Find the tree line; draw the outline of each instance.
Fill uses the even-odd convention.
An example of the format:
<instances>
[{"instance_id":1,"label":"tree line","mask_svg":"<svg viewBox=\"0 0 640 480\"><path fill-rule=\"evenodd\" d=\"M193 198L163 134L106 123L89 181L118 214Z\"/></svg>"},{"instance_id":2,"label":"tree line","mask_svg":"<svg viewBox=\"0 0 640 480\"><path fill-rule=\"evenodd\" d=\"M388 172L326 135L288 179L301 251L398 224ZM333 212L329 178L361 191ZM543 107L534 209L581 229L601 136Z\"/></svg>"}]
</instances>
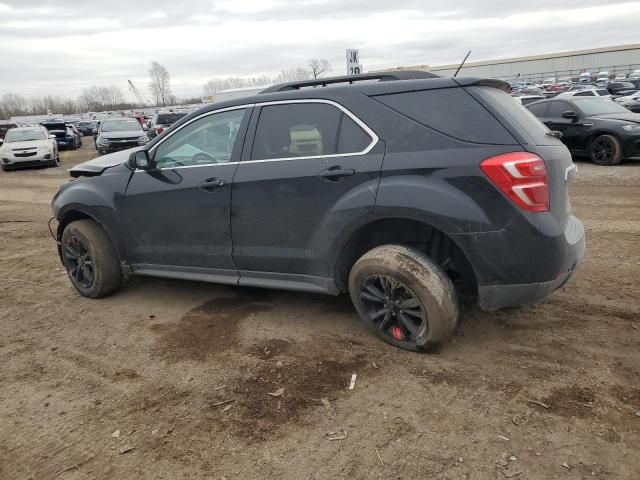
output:
<instances>
[{"instance_id":1,"label":"tree line","mask_svg":"<svg viewBox=\"0 0 640 480\"><path fill-rule=\"evenodd\" d=\"M148 88L151 100L136 90L134 92L140 103L127 102L121 89L115 85L93 85L83 89L82 93L76 98L50 95L27 98L17 93L6 93L0 96L0 119L20 116L58 114L66 115L93 112L134 109L149 105L162 106L192 103L196 103L201 100L193 98L180 100L171 92L170 75L167 68L158 62L153 61L148 72L149 76ZM315 58L308 61L307 67L296 67L283 70L275 77L263 76L244 78L239 77L215 78L207 82L203 87L204 97L214 96L216 92L228 89L267 85L318 78L331 70L331 66L327 60Z\"/></svg>"},{"instance_id":2,"label":"tree line","mask_svg":"<svg viewBox=\"0 0 640 480\"><path fill-rule=\"evenodd\" d=\"M296 67L283 70L276 77L262 76L245 78L239 77L213 78L203 85L203 93L204 97L214 97L217 92L230 89L254 87L305 80L316 79L331 71L331 64L325 59L314 58L308 61L307 67Z\"/></svg>"}]
</instances>

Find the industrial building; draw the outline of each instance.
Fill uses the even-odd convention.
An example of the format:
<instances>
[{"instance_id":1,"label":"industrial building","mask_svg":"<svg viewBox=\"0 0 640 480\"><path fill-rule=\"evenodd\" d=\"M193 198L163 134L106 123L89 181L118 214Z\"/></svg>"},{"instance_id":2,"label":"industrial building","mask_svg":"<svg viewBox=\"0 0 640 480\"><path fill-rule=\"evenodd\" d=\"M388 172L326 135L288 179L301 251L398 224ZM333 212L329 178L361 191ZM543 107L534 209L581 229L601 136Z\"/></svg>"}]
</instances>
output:
<instances>
[{"instance_id":1,"label":"industrial building","mask_svg":"<svg viewBox=\"0 0 640 480\"><path fill-rule=\"evenodd\" d=\"M608 71L611 76L621 73L628 74L640 68L640 44L623 45L585 50L555 53L532 56L473 62L469 62L464 65L459 75L490 78L498 78L506 80L540 81L549 77L578 77L580 73L587 71L594 76L601 71ZM422 65L407 67L402 67L398 69L426 70L444 76L453 76L459 64L436 66Z\"/></svg>"}]
</instances>

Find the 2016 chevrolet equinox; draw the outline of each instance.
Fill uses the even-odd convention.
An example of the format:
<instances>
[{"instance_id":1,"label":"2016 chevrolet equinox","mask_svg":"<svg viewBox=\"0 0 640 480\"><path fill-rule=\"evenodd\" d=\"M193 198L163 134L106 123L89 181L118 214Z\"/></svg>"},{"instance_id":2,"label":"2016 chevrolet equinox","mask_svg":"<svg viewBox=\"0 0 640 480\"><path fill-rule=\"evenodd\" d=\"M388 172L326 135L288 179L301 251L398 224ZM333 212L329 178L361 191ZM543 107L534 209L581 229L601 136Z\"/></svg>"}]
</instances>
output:
<instances>
[{"instance_id":1,"label":"2016 chevrolet equinox","mask_svg":"<svg viewBox=\"0 0 640 480\"><path fill-rule=\"evenodd\" d=\"M76 290L86 297L99 298L119 288L123 275L144 275L334 294L348 292L360 316L371 330L388 343L410 350L426 351L449 338L458 322L458 298L474 298L483 310L538 303L567 281L581 260L585 247L583 225L571 213L566 183L576 170L568 150L545 126L506 93L507 84L496 80L440 78L423 72L398 72L285 84L272 87L255 96L206 106L175 123L168 131L145 146L112 154L71 168L70 175L78 179L63 185L52 200L60 257Z\"/></svg>"}]
</instances>

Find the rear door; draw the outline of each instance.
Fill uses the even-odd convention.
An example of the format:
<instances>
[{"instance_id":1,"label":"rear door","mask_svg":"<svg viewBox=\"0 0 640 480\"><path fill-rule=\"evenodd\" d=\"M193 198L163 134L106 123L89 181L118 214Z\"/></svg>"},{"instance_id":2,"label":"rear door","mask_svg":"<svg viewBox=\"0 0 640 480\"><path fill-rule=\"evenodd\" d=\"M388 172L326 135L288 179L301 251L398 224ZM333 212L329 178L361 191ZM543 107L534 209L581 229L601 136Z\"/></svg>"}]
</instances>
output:
<instances>
[{"instance_id":1,"label":"rear door","mask_svg":"<svg viewBox=\"0 0 640 480\"><path fill-rule=\"evenodd\" d=\"M233 240L233 258L240 274L240 284L257 284L243 278L273 278L277 272L282 280L297 280L299 276L326 277L329 271L327 249L336 236L337 229L364 211L372 212L385 147L367 126L340 105L326 100L296 100L263 104L254 114L246 147L233 184L231 221Z\"/></svg>"},{"instance_id":2,"label":"rear door","mask_svg":"<svg viewBox=\"0 0 640 480\"><path fill-rule=\"evenodd\" d=\"M237 280L237 273L231 257L230 209L231 185L237 166L250 113L248 108L234 108L207 113L183 125L157 144L152 151L157 167L151 170L134 172L126 192L124 213L130 261L141 274L156 269L167 271L187 271L209 275L221 275L220 281Z\"/></svg>"}]
</instances>

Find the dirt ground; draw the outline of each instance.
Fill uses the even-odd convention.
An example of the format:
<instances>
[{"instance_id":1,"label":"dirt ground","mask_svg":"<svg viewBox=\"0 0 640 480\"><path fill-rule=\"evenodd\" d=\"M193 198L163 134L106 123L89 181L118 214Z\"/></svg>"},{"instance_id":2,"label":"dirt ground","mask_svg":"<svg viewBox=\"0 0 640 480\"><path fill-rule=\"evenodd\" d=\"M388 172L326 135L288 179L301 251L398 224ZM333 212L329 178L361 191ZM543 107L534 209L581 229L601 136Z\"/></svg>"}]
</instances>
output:
<instances>
[{"instance_id":1,"label":"dirt ground","mask_svg":"<svg viewBox=\"0 0 640 480\"><path fill-rule=\"evenodd\" d=\"M98 301L81 298L72 287L58 261L54 243L47 230L51 198L60 184L68 180L66 168L95 155L92 144L79 151L62 153L62 168L0 173L0 479L8 479L410 479L639 479L640 467L640 162L602 168L580 161L578 178L571 188L574 211L586 223L588 250L583 266L571 282L542 305L493 313L465 308L461 334L437 355L422 355L396 350L366 333L348 299L145 278L134 279L113 296ZM358 374L354 391L347 390L352 373Z\"/></svg>"}]
</instances>

